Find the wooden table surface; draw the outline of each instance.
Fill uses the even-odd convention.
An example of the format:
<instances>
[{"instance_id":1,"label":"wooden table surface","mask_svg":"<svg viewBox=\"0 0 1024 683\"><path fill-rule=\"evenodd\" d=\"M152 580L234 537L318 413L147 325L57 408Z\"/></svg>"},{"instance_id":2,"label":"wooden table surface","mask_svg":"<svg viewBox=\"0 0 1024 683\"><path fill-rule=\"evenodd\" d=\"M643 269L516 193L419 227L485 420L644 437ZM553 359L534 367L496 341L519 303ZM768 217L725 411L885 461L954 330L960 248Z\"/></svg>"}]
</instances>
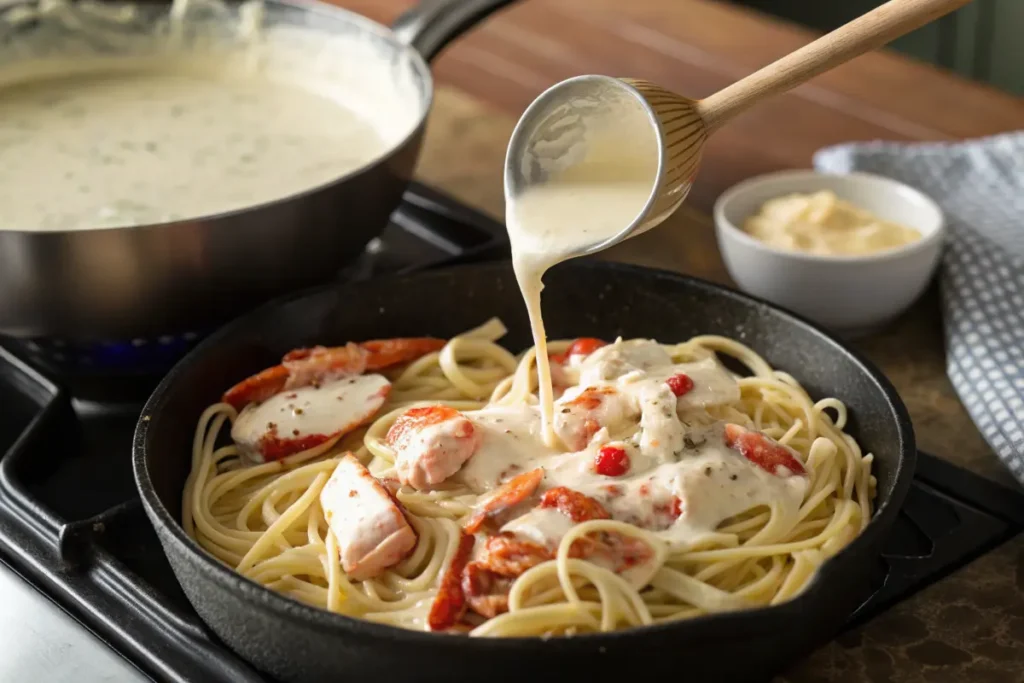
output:
<instances>
[{"instance_id":1,"label":"wooden table surface","mask_svg":"<svg viewBox=\"0 0 1024 683\"><path fill-rule=\"evenodd\" d=\"M503 213L501 172L506 142L520 112L546 87L573 74L592 73L646 78L692 97L705 96L814 38L808 31L734 6L708 0L525 0L502 12L448 48L435 63L438 92L417 177L499 218ZM688 203L666 224L610 251L607 258L667 268L731 285L718 253L708 212L716 197L727 187L751 175L783 168L809 167L813 152L826 145L855 140L946 140L1000 133L1024 125L1024 101L891 53L869 54L739 117L713 136ZM1024 681L1024 536L1020 536L797 664L782 680L804 683L981 681L995 683ZM933 289L894 325L857 344L892 380L911 411L920 448L1011 486L1014 481L974 428L947 380L937 294ZM333 0L386 24L413 4L412 0Z\"/></svg>"}]
</instances>

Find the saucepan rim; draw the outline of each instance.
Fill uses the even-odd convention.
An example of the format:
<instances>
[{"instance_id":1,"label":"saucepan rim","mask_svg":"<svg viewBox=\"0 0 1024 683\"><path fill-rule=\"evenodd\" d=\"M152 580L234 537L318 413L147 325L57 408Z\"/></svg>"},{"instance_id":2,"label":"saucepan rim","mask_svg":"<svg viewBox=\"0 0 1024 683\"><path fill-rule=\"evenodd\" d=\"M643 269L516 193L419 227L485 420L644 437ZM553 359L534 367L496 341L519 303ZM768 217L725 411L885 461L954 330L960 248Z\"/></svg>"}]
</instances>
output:
<instances>
[{"instance_id":1,"label":"saucepan rim","mask_svg":"<svg viewBox=\"0 0 1024 683\"><path fill-rule=\"evenodd\" d=\"M704 280L664 270L604 261L580 261L566 264L569 268L616 272L672 281L678 285L748 306L764 307L788 325L810 332L832 347L829 351L854 361L862 376L871 381L878 401L883 402L897 428L899 457L894 467L892 490L875 510L870 523L854 540L822 565L801 594L781 604L705 615L682 621L666 622L603 633L588 633L565 638L545 639L535 636L491 638L468 638L463 635L415 631L338 614L302 603L245 578L212 556L188 536L157 495L150 475L147 455L151 417L165 405L178 379L205 353L261 317L288 304L325 292L336 285L315 287L270 302L234 320L199 344L166 375L145 404L133 438L133 467L136 484L152 522L161 536L185 554L193 567L224 588L242 594L251 608L271 613L276 617L326 629L339 636L356 636L417 643L424 645L459 642L466 648L518 649L532 643L559 644L559 648L591 648L677 630L699 638L702 629L718 632L725 626L739 633L756 627L756 621L798 616L810 605L827 598L830 576L838 564L859 559L867 562L875 558L858 558L891 523L902 504L911 482L917 454L910 416L891 382L870 362L812 322L760 299ZM510 266L506 260L481 264L469 264L399 276L406 281L456 275L462 272L505 272Z\"/></svg>"},{"instance_id":2,"label":"saucepan rim","mask_svg":"<svg viewBox=\"0 0 1024 683\"><path fill-rule=\"evenodd\" d=\"M432 108L434 96L433 76L427 61L414 47L399 40L391 28L351 10L319 0L266 0L267 2L297 9L313 16L331 17L359 27L361 31L373 34L391 43L398 53L405 53L409 58L412 71L422 86L421 109L417 120L399 140L386 145L386 149L361 165L320 183L285 196L267 200L258 200L243 207L193 216L179 220L129 225L118 225L47 231L13 228L0 230L0 237L5 233L27 235L58 235L104 233L169 228L197 223L232 222L228 219L266 210L314 195L374 169L404 149L419 135ZM32 0L11 0L10 4L0 7L0 12L27 3Z\"/></svg>"}]
</instances>

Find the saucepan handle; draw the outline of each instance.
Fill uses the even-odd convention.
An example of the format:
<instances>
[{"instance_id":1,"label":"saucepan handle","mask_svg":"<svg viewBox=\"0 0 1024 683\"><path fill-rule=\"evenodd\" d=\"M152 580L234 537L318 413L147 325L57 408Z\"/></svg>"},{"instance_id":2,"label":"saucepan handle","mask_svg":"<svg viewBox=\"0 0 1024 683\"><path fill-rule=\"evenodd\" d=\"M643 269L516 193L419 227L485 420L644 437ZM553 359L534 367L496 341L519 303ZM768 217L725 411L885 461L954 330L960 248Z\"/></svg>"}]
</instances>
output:
<instances>
[{"instance_id":1,"label":"saucepan handle","mask_svg":"<svg viewBox=\"0 0 1024 683\"><path fill-rule=\"evenodd\" d=\"M429 62L453 40L491 14L509 4L515 0L421 0L417 5L400 16L393 25L392 29L400 40L414 48Z\"/></svg>"}]
</instances>

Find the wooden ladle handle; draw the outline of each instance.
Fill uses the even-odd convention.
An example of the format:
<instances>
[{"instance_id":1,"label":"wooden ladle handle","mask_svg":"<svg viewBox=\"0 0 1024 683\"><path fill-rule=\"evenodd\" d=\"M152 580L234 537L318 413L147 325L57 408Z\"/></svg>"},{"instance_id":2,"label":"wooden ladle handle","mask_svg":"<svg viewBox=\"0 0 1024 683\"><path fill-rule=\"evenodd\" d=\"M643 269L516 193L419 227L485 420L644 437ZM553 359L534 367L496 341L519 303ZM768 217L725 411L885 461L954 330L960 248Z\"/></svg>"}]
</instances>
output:
<instances>
[{"instance_id":1,"label":"wooden ladle handle","mask_svg":"<svg viewBox=\"0 0 1024 683\"><path fill-rule=\"evenodd\" d=\"M697 108L708 132L765 98L784 92L863 53L881 46L966 4L972 0L891 0L877 8L697 103Z\"/></svg>"}]
</instances>

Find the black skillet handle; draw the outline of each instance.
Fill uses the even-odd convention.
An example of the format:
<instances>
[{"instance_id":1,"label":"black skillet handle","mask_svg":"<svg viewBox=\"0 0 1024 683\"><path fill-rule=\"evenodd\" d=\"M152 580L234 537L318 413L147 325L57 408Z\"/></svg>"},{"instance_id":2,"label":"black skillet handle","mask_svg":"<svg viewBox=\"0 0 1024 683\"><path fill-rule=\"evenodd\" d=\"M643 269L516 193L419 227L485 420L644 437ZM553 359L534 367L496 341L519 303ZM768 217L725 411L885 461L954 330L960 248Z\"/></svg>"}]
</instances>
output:
<instances>
[{"instance_id":1,"label":"black skillet handle","mask_svg":"<svg viewBox=\"0 0 1024 683\"><path fill-rule=\"evenodd\" d=\"M394 23L392 28L398 38L415 49L429 62L453 40L493 13L509 4L515 0L421 0L417 5L400 16Z\"/></svg>"},{"instance_id":2,"label":"black skillet handle","mask_svg":"<svg viewBox=\"0 0 1024 683\"><path fill-rule=\"evenodd\" d=\"M227 652L209 633L197 615L133 572L107 549L125 542L133 553L148 552L139 541L139 530L149 526L139 498L133 498L90 518L65 524L60 530L58 550L64 569L64 578L80 601L77 607L85 613L91 626L104 641L122 652L145 670L174 671L166 676L166 681L230 681L234 683L262 683L266 680L247 663L232 653Z\"/></svg>"}]
</instances>

